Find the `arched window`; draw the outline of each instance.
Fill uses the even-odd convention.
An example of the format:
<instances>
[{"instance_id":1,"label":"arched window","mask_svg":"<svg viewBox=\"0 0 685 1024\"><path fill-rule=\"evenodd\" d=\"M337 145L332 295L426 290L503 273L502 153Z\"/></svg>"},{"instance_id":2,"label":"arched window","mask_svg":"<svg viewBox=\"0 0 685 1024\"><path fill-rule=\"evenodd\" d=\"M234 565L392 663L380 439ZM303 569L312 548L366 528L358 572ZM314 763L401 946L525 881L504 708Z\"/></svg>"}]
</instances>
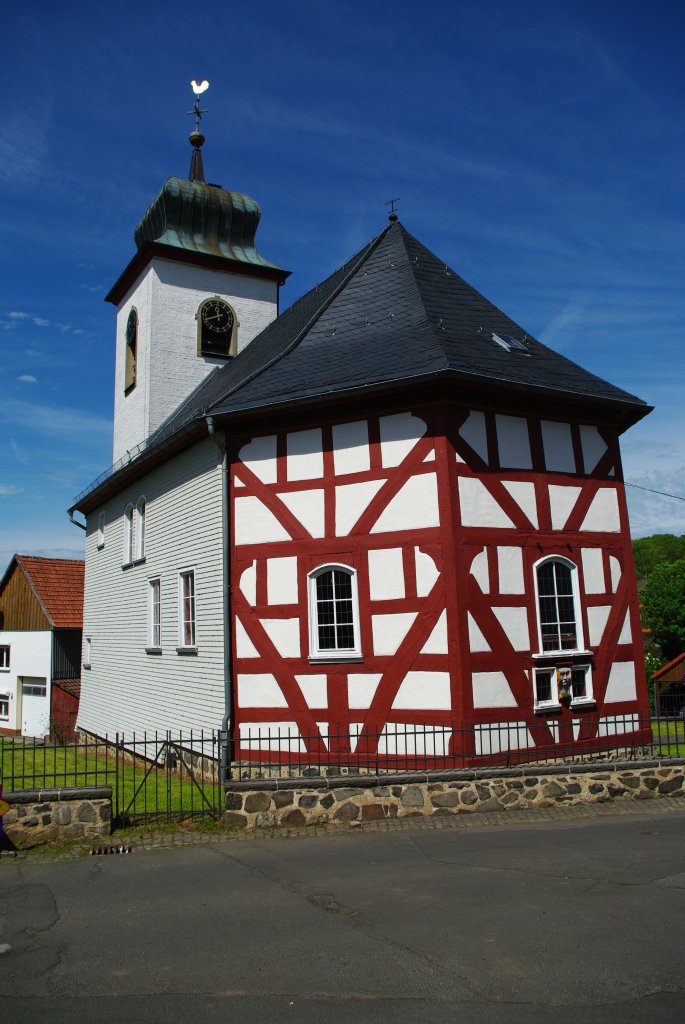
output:
<instances>
[{"instance_id":1,"label":"arched window","mask_svg":"<svg viewBox=\"0 0 685 1024\"><path fill-rule=\"evenodd\" d=\"M140 497L136 505L136 510L135 543L134 556L136 560L144 558L145 554L145 522L146 502L144 497Z\"/></svg>"},{"instance_id":2,"label":"arched window","mask_svg":"<svg viewBox=\"0 0 685 1024\"><path fill-rule=\"evenodd\" d=\"M225 358L235 355L237 350L237 320L234 309L223 299L219 296L213 296L202 303L199 308L196 317L198 324L198 355L217 358Z\"/></svg>"},{"instance_id":3,"label":"arched window","mask_svg":"<svg viewBox=\"0 0 685 1024\"><path fill-rule=\"evenodd\" d=\"M125 565L132 563L134 559L135 543L135 523L134 506L129 503L126 507L124 517L124 544L123 561Z\"/></svg>"},{"instance_id":4,"label":"arched window","mask_svg":"<svg viewBox=\"0 0 685 1024\"><path fill-rule=\"evenodd\" d=\"M356 571L349 567L335 564L322 566L309 573L310 655L314 658L325 658L340 659L360 656L359 618Z\"/></svg>"},{"instance_id":5,"label":"arched window","mask_svg":"<svg viewBox=\"0 0 685 1024\"><path fill-rule=\"evenodd\" d=\"M136 308L132 307L129 313L126 326L125 343L124 393L127 394L135 387L136 383L137 342L138 332L138 314Z\"/></svg>"},{"instance_id":6,"label":"arched window","mask_svg":"<svg viewBox=\"0 0 685 1024\"><path fill-rule=\"evenodd\" d=\"M577 587L577 570L575 565L567 559L559 557L552 557L539 562L535 568L540 648L541 653L551 653L581 650L582 646L582 631L579 611Z\"/></svg>"}]
</instances>

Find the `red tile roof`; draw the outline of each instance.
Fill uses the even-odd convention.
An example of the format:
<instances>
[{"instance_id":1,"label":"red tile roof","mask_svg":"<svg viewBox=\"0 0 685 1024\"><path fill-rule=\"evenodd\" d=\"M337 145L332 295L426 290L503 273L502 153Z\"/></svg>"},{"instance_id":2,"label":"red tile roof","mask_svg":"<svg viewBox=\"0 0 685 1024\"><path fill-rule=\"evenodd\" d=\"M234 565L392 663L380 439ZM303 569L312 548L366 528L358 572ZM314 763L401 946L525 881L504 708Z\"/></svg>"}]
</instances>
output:
<instances>
[{"instance_id":1,"label":"red tile roof","mask_svg":"<svg viewBox=\"0 0 685 1024\"><path fill-rule=\"evenodd\" d=\"M47 558L25 555L15 555L16 561L25 573L52 623L54 628L81 629L83 620L84 573L86 563L82 560Z\"/></svg>"}]
</instances>

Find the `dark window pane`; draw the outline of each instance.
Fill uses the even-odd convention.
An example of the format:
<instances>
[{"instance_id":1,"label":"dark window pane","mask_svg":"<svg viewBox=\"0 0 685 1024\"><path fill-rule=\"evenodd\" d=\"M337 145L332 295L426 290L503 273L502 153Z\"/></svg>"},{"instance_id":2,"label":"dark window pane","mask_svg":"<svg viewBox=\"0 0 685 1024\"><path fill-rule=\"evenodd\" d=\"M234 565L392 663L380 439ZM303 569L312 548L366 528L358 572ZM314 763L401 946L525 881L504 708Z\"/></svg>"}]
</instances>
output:
<instances>
[{"instance_id":1,"label":"dark window pane","mask_svg":"<svg viewBox=\"0 0 685 1024\"><path fill-rule=\"evenodd\" d=\"M341 598L351 598L352 594L352 590L351 577L349 573L345 573L337 570L334 575L335 577L335 583L336 597Z\"/></svg>"},{"instance_id":2,"label":"dark window pane","mask_svg":"<svg viewBox=\"0 0 685 1024\"><path fill-rule=\"evenodd\" d=\"M332 572L326 572L317 577L316 583L317 587L317 599L333 599L333 576Z\"/></svg>"},{"instance_id":3,"label":"dark window pane","mask_svg":"<svg viewBox=\"0 0 685 1024\"><path fill-rule=\"evenodd\" d=\"M536 673L536 679L537 699L539 703L552 700L552 687L551 672L547 672L545 673Z\"/></svg>"},{"instance_id":4,"label":"dark window pane","mask_svg":"<svg viewBox=\"0 0 685 1024\"><path fill-rule=\"evenodd\" d=\"M565 595L572 594L572 585L571 572L570 568L562 563L554 562L557 592Z\"/></svg>"},{"instance_id":5,"label":"dark window pane","mask_svg":"<svg viewBox=\"0 0 685 1024\"><path fill-rule=\"evenodd\" d=\"M572 671L572 690L574 698L584 697L587 693L586 682L586 673L584 669L578 669Z\"/></svg>"}]
</instances>

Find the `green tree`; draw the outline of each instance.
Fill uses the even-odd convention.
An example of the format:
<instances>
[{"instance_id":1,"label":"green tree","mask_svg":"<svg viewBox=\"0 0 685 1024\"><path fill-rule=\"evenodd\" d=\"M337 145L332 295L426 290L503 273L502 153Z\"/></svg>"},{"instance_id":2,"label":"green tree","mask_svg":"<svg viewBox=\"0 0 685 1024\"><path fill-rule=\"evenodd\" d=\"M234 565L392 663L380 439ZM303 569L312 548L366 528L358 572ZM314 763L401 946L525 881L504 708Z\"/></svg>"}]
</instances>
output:
<instances>
[{"instance_id":1,"label":"green tree","mask_svg":"<svg viewBox=\"0 0 685 1024\"><path fill-rule=\"evenodd\" d=\"M667 661L675 657L685 649L685 560L681 559L670 564L662 563L654 567L640 595L642 604L642 619L645 626L650 629L654 643L658 645Z\"/></svg>"},{"instance_id":2,"label":"green tree","mask_svg":"<svg viewBox=\"0 0 685 1024\"><path fill-rule=\"evenodd\" d=\"M633 541L633 552L635 563L636 578L640 580L648 578L655 566L661 563L672 563L681 559L685 559L685 535L679 537L672 534L656 534Z\"/></svg>"}]
</instances>

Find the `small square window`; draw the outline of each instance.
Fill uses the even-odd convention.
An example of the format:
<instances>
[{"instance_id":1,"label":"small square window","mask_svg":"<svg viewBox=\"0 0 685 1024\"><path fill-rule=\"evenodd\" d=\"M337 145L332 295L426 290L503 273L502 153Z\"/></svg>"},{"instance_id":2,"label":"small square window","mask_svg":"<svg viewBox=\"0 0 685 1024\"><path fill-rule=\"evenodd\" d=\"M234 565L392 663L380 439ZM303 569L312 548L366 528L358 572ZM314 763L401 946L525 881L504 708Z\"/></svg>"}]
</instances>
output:
<instances>
[{"instance_id":1,"label":"small square window","mask_svg":"<svg viewBox=\"0 0 685 1024\"><path fill-rule=\"evenodd\" d=\"M10 645L0 645L0 670L8 671L10 667Z\"/></svg>"},{"instance_id":2,"label":"small square window","mask_svg":"<svg viewBox=\"0 0 685 1024\"><path fill-rule=\"evenodd\" d=\"M557 687L556 669L552 668L534 670L534 701L536 709L555 708L559 708L559 703Z\"/></svg>"},{"instance_id":3,"label":"small square window","mask_svg":"<svg viewBox=\"0 0 685 1024\"><path fill-rule=\"evenodd\" d=\"M9 711L10 697L9 693L0 694L0 720L9 720Z\"/></svg>"}]
</instances>

